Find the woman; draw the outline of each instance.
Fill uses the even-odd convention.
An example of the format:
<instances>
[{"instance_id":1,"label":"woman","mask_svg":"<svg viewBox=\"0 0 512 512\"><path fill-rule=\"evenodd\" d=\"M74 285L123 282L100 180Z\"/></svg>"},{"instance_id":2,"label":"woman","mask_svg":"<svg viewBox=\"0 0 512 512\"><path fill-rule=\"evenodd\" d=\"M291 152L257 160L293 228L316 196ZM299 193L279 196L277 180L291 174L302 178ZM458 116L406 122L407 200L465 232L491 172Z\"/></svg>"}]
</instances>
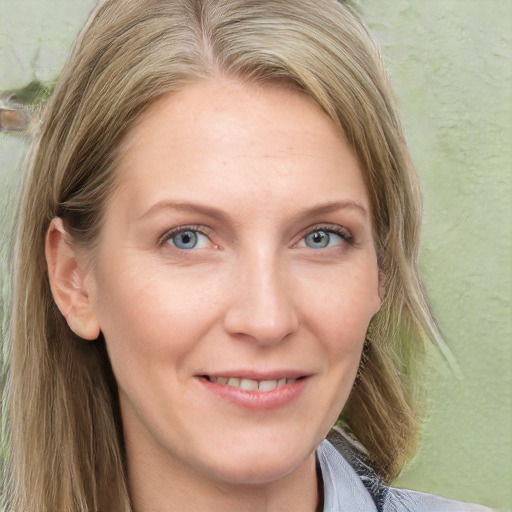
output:
<instances>
[{"instance_id":1,"label":"woman","mask_svg":"<svg viewBox=\"0 0 512 512\"><path fill-rule=\"evenodd\" d=\"M416 270L421 204L417 180L405 146L393 98L379 56L363 24L350 7L338 1L116 0L102 3L80 36L44 113L25 179L16 240L9 380L7 392L11 449L5 496L7 511L65 511L312 510L482 510L473 506L387 486L415 451L419 417L416 405L414 367L421 358L423 337L440 342ZM329 432L339 417L344 427Z\"/></svg>"}]
</instances>

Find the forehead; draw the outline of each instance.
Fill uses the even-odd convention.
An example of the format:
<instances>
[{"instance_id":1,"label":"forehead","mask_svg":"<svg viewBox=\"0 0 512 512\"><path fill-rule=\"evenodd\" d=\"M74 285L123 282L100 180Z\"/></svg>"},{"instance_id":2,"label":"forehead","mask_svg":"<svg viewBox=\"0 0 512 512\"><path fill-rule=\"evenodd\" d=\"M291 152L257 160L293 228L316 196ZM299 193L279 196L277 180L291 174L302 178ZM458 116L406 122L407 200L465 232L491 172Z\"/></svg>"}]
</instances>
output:
<instances>
[{"instance_id":1,"label":"forehead","mask_svg":"<svg viewBox=\"0 0 512 512\"><path fill-rule=\"evenodd\" d=\"M191 200L204 199L214 202L230 201L243 203L259 194L268 201L286 199L290 205L307 197L344 194L367 205L366 192L357 159L341 132L311 99L298 91L278 86L259 86L230 81L196 83L176 92L171 93L154 103L127 135L121 149L118 182L121 189L130 194L133 208L144 207L169 195L184 195Z\"/></svg>"}]
</instances>

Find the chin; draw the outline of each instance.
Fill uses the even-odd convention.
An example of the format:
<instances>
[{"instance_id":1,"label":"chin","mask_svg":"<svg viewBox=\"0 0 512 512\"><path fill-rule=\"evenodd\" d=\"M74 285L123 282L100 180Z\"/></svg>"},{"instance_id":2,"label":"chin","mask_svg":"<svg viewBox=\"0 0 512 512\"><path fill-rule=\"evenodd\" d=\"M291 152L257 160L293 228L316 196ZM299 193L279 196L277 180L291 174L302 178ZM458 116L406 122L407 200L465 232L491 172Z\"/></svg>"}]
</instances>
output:
<instances>
[{"instance_id":1,"label":"chin","mask_svg":"<svg viewBox=\"0 0 512 512\"><path fill-rule=\"evenodd\" d=\"M279 439L269 442L256 437L248 442L231 444L230 449L223 455L218 452L215 462L212 466L211 474L213 478L234 485L255 485L266 484L280 480L296 470L303 465L307 466L310 462L314 467L314 452L317 443L307 447L303 435L296 438L296 443L291 443L292 439L283 436Z\"/></svg>"},{"instance_id":2,"label":"chin","mask_svg":"<svg viewBox=\"0 0 512 512\"><path fill-rule=\"evenodd\" d=\"M305 460L290 460L277 455L271 459L262 457L262 456L244 460L233 461L232 465L225 464L220 468L216 468L213 472L213 476L215 480L221 480L227 484L234 485L266 485L273 482L277 482L294 472L297 468L308 461L309 457ZM314 457L313 452L310 457Z\"/></svg>"}]
</instances>

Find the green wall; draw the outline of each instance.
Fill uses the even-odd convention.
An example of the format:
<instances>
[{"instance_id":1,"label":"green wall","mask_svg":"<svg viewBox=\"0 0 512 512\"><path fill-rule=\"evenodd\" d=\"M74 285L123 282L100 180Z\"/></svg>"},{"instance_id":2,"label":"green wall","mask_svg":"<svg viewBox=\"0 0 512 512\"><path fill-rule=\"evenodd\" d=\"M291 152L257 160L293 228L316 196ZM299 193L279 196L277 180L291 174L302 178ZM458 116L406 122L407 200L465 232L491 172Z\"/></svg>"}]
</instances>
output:
<instances>
[{"instance_id":1,"label":"green wall","mask_svg":"<svg viewBox=\"0 0 512 512\"><path fill-rule=\"evenodd\" d=\"M420 451L399 480L400 485L508 509L512 507L512 121L512 2L508 0L361 0L356 2L381 46L401 106L407 140L421 178L425 197L425 215L421 271L440 324L460 369L454 373L437 351L430 350L427 375L428 415ZM94 2L89 0L0 0L0 91L24 87L33 80L51 81L58 73L74 35ZM25 143L12 135L0 134L0 211L12 212L9 190L15 190ZM10 214L5 214L0 233L4 240ZM4 252L0 273L6 269Z\"/></svg>"},{"instance_id":2,"label":"green wall","mask_svg":"<svg viewBox=\"0 0 512 512\"><path fill-rule=\"evenodd\" d=\"M421 271L446 340L458 362L463 377L456 378L442 358L432 352L428 373L429 415L420 452L400 480L401 485L507 508L512 506L512 126L512 3L508 0L361 0L358 5L380 44L401 106L407 140L421 179L425 198L423 244L421 256Z\"/></svg>"}]
</instances>

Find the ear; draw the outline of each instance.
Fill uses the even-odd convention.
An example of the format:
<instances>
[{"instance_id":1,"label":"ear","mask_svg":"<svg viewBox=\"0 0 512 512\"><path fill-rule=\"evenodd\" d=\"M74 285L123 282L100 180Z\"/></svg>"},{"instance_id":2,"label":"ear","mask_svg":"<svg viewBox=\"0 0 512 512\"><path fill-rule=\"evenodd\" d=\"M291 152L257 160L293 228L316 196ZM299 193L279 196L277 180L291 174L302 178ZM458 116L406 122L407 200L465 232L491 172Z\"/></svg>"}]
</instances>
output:
<instances>
[{"instance_id":1,"label":"ear","mask_svg":"<svg viewBox=\"0 0 512 512\"><path fill-rule=\"evenodd\" d=\"M383 271L380 268L378 271L378 278L376 294L372 306L373 311L372 318L380 311L384 298L386 291L386 277Z\"/></svg>"},{"instance_id":2,"label":"ear","mask_svg":"<svg viewBox=\"0 0 512 512\"><path fill-rule=\"evenodd\" d=\"M378 292L381 305L384 298L386 291L386 276L383 270L379 268L378 277ZM379 308L380 310L380 305Z\"/></svg>"},{"instance_id":3,"label":"ear","mask_svg":"<svg viewBox=\"0 0 512 512\"><path fill-rule=\"evenodd\" d=\"M54 218L51 222L47 232L45 250L50 286L56 304L73 332L82 338L92 340L98 338L100 331L100 326L90 302L87 286L89 282L87 270L81 262L60 218Z\"/></svg>"}]
</instances>

